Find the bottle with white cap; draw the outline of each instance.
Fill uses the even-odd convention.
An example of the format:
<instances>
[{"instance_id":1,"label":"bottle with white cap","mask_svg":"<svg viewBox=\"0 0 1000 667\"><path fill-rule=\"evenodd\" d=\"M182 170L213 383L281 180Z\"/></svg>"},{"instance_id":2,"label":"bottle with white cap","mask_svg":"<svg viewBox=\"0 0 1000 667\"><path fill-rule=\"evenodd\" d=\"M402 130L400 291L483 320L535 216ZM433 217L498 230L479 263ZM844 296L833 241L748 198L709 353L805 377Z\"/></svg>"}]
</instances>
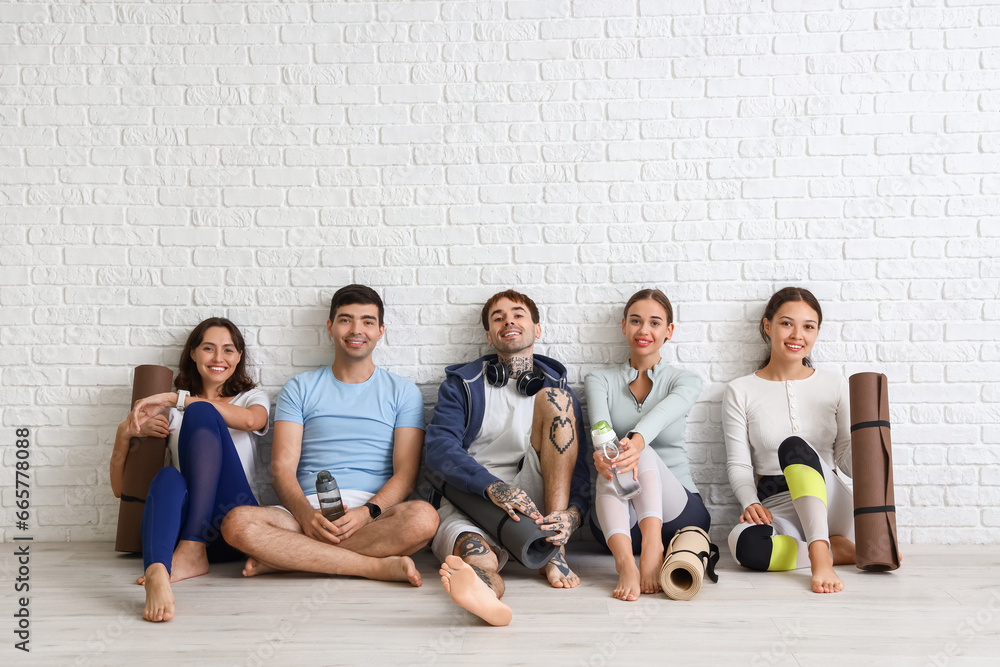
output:
<instances>
[{"instance_id":1,"label":"bottle with white cap","mask_svg":"<svg viewBox=\"0 0 1000 667\"><path fill-rule=\"evenodd\" d=\"M618 459L622 452L617 436L608 421L601 421L592 426L591 433L595 450L602 451L605 458L612 462ZM640 493L641 489L640 483L633 477L633 473L630 471L625 473L617 472L612 475L612 484L619 496L624 499L629 499Z\"/></svg>"}]
</instances>

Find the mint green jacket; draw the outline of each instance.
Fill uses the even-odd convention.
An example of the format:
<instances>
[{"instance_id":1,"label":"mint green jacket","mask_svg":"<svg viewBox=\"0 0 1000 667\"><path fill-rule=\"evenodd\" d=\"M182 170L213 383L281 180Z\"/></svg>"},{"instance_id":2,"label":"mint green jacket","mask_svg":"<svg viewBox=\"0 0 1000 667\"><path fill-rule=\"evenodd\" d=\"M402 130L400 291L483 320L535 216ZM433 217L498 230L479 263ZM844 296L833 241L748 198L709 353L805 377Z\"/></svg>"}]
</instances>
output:
<instances>
[{"instance_id":1,"label":"mint green jacket","mask_svg":"<svg viewBox=\"0 0 1000 667\"><path fill-rule=\"evenodd\" d=\"M691 492L698 493L691 476L685 445L686 417L702 391L702 379L694 373L676 368L661 360L649 373L652 380L652 388L643 402L639 403L628 387L638 376L638 371L630 366L628 361L615 368L591 372L584 380L590 426L602 420L609 422L620 439L633 431L641 434L647 446L651 446L678 480Z\"/></svg>"}]
</instances>

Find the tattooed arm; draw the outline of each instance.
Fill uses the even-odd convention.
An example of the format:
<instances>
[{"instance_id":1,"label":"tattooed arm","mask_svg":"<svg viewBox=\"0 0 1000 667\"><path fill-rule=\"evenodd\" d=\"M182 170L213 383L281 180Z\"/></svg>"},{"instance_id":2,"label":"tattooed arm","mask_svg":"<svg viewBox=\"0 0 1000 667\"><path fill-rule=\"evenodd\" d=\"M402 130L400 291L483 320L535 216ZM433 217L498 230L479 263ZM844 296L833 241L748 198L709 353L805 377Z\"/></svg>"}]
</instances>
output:
<instances>
[{"instance_id":1,"label":"tattooed arm","mask_svg":"<svg viewBox=\"0 0 1000 667\"><path fill-rule=\"evenodd\" d=\"M513 485L500 481L496 481L487 488L487 495L495 504L505 510L510 517L517 522L521 519L516 512L524 514L538 523L542 523L543 518L536 506L525 491Z\"/></svg>"}]
</instances>

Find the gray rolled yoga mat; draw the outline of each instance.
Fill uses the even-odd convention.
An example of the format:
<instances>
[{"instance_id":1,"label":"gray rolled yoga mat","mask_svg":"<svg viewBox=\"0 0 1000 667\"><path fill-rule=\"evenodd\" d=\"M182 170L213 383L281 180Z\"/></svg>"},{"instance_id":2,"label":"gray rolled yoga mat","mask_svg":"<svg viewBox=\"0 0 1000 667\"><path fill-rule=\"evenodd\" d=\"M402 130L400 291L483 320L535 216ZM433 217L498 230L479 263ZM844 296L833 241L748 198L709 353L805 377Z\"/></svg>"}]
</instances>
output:
<instances>
[{"instance_id":1,"label":"gray rolled yoga mat","mask_svg":"<svg viewBox=\"0 0 1000 667\"><path fill-rule=\"evenodd\" d=\"M528 568L541 568L551 560L558 552L559 547L546 540L554 534L549 531L544 531L532 520L522 515L520 521L513 521L506 512L487 498L461 491L433 474L427 474L428 479L433 487L445 498L466 515L524 566Z\"/></svg>"}]
</instances>

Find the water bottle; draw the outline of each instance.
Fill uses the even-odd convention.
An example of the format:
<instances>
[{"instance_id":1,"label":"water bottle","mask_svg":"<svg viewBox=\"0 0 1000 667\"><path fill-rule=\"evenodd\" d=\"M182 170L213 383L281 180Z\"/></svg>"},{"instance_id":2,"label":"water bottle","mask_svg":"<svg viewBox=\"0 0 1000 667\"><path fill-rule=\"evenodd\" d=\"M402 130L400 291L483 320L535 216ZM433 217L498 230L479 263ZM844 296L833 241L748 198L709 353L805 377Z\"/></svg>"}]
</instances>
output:
<instances>
[{"instance_id":1,"label":"water bottle","mask_svg":"<svg viewBox=\"0 0 1000 667\"><path fill-rule=\"evenodd\" d=\"M595 449L602 450L604 457L612 462L618 459L622 452L617 436L609 423L605 421L601 421L592 426L591 433ZM631 499L641 491L640 483L634 479L631 471L623 473L612 472L612 484L617 494L624 499Z\"/></svg>"},{"instance_id":2,"label":"water bottle","mask_svg":"<svg viewBox=\"0 0 1000 667\"><path fill-rule=\"evenodd\" d=\"M332 521L344 516L345 512L339 488L333 476L328 471L324 470L318 473L316 481L316 486L320 508L323 515L327 520Z\"/></svg>"}]
</instances>

